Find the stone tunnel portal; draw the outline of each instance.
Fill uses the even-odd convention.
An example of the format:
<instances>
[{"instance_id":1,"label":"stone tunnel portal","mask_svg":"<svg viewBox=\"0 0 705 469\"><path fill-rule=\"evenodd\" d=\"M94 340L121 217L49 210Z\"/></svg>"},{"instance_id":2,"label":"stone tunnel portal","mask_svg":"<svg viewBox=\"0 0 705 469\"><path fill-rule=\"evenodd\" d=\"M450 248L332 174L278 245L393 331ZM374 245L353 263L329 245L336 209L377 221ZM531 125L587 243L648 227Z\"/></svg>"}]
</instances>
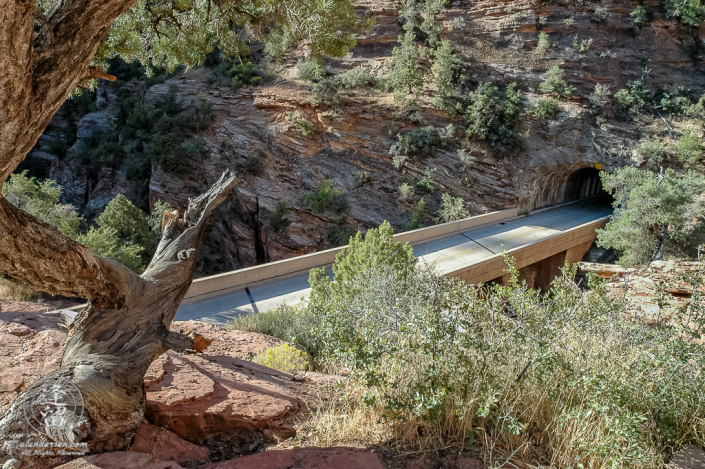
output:
<instances>
[{"instance_id":1,"label":"stone tunnel portal","mask_svg":"<svg viewBox=\"0 0 705 469\"><path fill-rule=\"evenodd\" d=\"M610 204L611 200L609 195L603 188L599 170L591 167L586 167L575 171L569 175L565 185L565 189L562 202L564 203L586 198L591 197L596 197L596 201L606 204Z\"/></svg>"}]
</instances>

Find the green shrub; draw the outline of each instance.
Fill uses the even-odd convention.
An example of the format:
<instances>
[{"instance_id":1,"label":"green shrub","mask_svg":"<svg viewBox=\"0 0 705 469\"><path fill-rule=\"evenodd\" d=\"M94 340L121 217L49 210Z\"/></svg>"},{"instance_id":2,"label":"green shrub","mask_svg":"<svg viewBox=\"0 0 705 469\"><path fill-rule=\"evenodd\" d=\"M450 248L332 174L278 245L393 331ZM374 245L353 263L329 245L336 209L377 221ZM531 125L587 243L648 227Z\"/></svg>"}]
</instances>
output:
<instances>
[{"instance_id":1,"label":"green shrub","mask_svg":"<svg viewBox=\"0 0 705 469\"><path fill-rule=\"evenodd\" d=\"M441 204L438 216L438 220L443 223L459 220L470 217L470 213L466 206L465 201L459 197L456 198L445 192L442 196Z\"/></svg>"},{"instance_id":2,"label":"green shrub","mask_svg":"<svg viewBox=\"0 0 705 469\"><path fill-rule=\"evenodd\" d=\"M291 220L285 216L291 211L285 201L279 201L276 206L275 210L271 211L264 209L262 218L265 226L273 231L273 232L278 233L284 230L291 225Z\"/></svg>"},{"instance_id":3,"label":"green shrub","mask_svg":"<svg viewBox=\"0 0 705 469\"><path fill-rule=\"evenodd\" d=\"M451 98L454 96L454 87L455 75L458 68L456 61L450 41L442 41L438 49L434 51L434 60L432 70L433 82L437 90L433 100L434 105L440 109L452 115L457 111L456 107Z\"/></svg>"},{"instance_id":4,"label":"green shrub","mask_svg":"<svg viewBox=\"0 0 705 469\"><path fill-rule=\"evenodd\" d=\"M488 140L495 156L501 157L510 152L519 150L523 144L519 134L515 131L520 113L524 109L522 92L516 88L516 83L509 84L505 91L503 104L498 94L498 88L490 83L481 83L476 90L469 95L470 102L465 111L464 118L468 125L466 133L470 137L482 140Z\"/></svg>"},{"instance_id":5,"label":"green shrub","mask_svg":"<svg viewBox=\"0 0 705 469\"><path fill-rule=\"evenodd\" d=\"M293 128L300 134L305 137L312 134L315 130L315 125L311 122L304 118L298 110L293 112L286 112L285 115L290 122Z\"/></svg>"},{"instance_id":6,"label":"green shrub","mask_svg":"<svg viewBox=\"0 0 705 469\"><path fill-rule=\"evenodd\" d=\"M398 103L405 101L407 96L411 93L415 97L419 95L423 85L423 74L420 69L420 62L421 58L426 52L417 46L416 35L412 30L407 30L403 36L399 36L398 40L401 45L394 47L392 54L392 64L390 72L386 78L386 82L394 91L394 100Z\"/></svg>"},{"instance_id":7,"label":"green shrub","mask_svg":"<svg viewBox=\"0 0 705 469\"><path fill-rule=\"evenodd\" d=\"M244 170L249 173L255 175L260 174L264 167L264 158L258 152L247 157L244 162Z\"/></svg>"},{"instance_id":8,"label":"green shrub","mask_svg":"<svg viewBox=\"0 0 705 469\"><path fill-rule=\"evenodd\" d=\"M630 13L633 23L639 28L643 27L646 22L646 10L643 6L639 5Z\"/></svg>"},{"instance_id":9,"label":"green shrub","mask_svg":"<svg viewBox=\"0 0 705 469\"><path fill-rule=\"evenodd\" d=\"M332 247L336 247L345 245L349 243L351 237L355 235L358 232L352 226L345 224L336 224L328 225L327 238L329 243Z\"/></svg>"},{"instance_id":10,"label":"green shrub","mask_svg":"<svg viewBox=\"0 0 705 469\"><path fill-rule=\"evenodd\" d=\"M700 24L705 16L705 4L703 4L702 0L665 0L664 3L669 16L677 19L683 24L696 27Z\"/></svg>"},{"instance_id":11,"label":"green shrub","mask_svg":"<svg viewBox=\"0 0 705 469\"><path fill-rule=\"evenodd\" d=\"M558 110L559 105L559 101L554 98L550 99L538 99L533 105L530 112L536 116L541 117L545 119L552 119L556 114Z\"/></svg>"},{"instance_id":12,"label":"green shrub","mask_svg":"<svg viewBox=\"0 0 705 469\"><path fill-rule=\"evenodd\" d=\"M32 177L27 176L26 170L18 174L12 174L2 187L2 196L16 207L57 228L62 234L74 238L78 235L78 231L83 219L78 215L74 206L67 204L63 204L59 202L62 192L62 187L52 180L39 181Z\"/></svg>"},{"instance_id":13,"label":"green shrub","mask_svg":"<svg viewBox=\"0 0 705 469\"><path fill-rule=\"evenodd\" d=\"M465 149L459 149L457 152L459 158L465 167L469 167L474 165L478 159L472 155L472 152Z\"/></svg>"},{"instance_id":14,"label":"green shrub","mask_svg":"<svg viewBox=\"0 0 705 469\"><path fill-rule=\"evenodd\" d=\"M546 50L550 49L551 45L548 38L548 34L544 32L540 32L539 34L539 38L537 43L537 47L540 49Z\"/></svg>"},{"instance_id":15,"label":"green shrub","mask_svg":"<svg viewBox=\"0 0 705 469\"><path fill-rule=\"evenodd\" d=\"M596 7L593 13L593 20L598 23L604 22L609 16L609 13L607 9L603 7L599 6L597 7Z\"/></svg>"},{"instance_id":16,"label":"green shrub","mask_svg":"<svg viewBox=\"0 0 705 469\"><path fill-rule=\"evenodd\" d=\"M98 255L112 259L124 265L137 273L141 273L144 269L143 256L144 248L129 242L124 242L120 239L118 231L111 227L99 228L91 227L87 233L77 237L77 241L87 247L93 252Z\"/></svg>"},{"instance_id":17,"label":"green shrub","mask_svg":"<svg viewBox=\"0 0 705 469\"><path fill-rule=\"evenodd\" d=\"M670 145L668 150L672 151L679 161L687 165L695 165L700 161L703 153L702 140L695 131L689 129L685 130L676 143Z\"/></svg>"},{"instance_id":18,"label":"green shrub","mask_svg":"<svg viewBox=\"0 0 705 469\"><path fill-rule=\"evenodd\" d=\"M436 167L432 169L428 167L425 168L423 175L416 185L420 188L428 192L435 190L435 186L433 182L433 175L436 171Z\"/></svg>"},{"instance_id":19,"label":"green shrub","mask_svg":"<svg viewBox=\"0 0 705 469\"><path fill-rule=\"evenodd\" d=\"M334 213L339 215L347 211L349 207L347 200L344 194L340 191L333 189L332 180L326 179L319 184L314 192L306 196L304 200L305 204L309 206L314 213L320 214L330 209Z\"/></svg>"},{"instance_id":20,"label":"green shrub","mask_svg":"<svg viewBox=\"0 0 705 469\"><path fill-rule=\"evenodd\" d=\"M311 103L315 105L319 105L323 104L335 106L340 105L342 98L339 93L341 90L346 91L356 89L361 89L372 88L377 85L377 80L368 69L362 68L355 68L329 78L322 79L311 87Z\"/></svg>"},{"instance_id":21,"label":"green shrub","mask_svg":"<svg viewBox=\"0 0 705 469\"><path fill-rule=\"evenodd\" d=\"M638 114L646 111L647 107L648 106L652 105L652 100L651 91L647 88L643 78L642 80L630 81L627 83L627 87L619 90L614 96L623 107L631 113Z\"/></svg>"},{"instance_id":22,"label":"green shrub","mask_svg":"<svg viewBox=\"0 0 705 469\"><path fill-rule=\"evenodd\" d=\"M574 92L576 88L567 84L564 79L565 77L565 72L558 66L554 66L548 71L546 80L540 84L538 88L541 93L548 94L558 97L568 97Z\"/></svg>"},{"instance_id":23,"label":"green shrub","mask_svg":"<svg viewBox=\"0 0 705 469\"><path fill-rule=\"evenodd\" d=\"M434 150L442 145L442 140L438 130L433 126L426 126L416 129L403 131L396 135L397 141L389 148L389 154L393 156L402 156L410 159L418 157L424 157L431 156Z\"/></svg>"},{"instance_id":24,"label":"green shrub","mask_svg":"<svg viewBox=\"0 0 705 469\"><path fill-rule=\"evenodd\" d=\"M414 190L413 186L407 183L402 183L399 188L399 197L398 197L400 201L405 201L413 199L414 194Z\"/></svg>"},{"instance_id":25,"label":"green shrub","mask_svg":"<svg viewBox=\"0 0 705 469\"><path fill-rule=\"evenodd\" d=\"M289 306L281 306L273 311L264 313L236 316L229 327L236 330L256 332L272 336L293 344L302 349L307 355L313 359L319 358L320 346L316 336L316 332L320 324L315 315L307 309Z\"/></svg>"},{"instance_id":26,"label":"green shrub","mask_svg":"<svg viewBox=\"0 0 705 469\"><path fill-rule=\"evenodd\" d=\"M652 140L650 139L643 143L637 148L637 152L648 162L653 165L659 165L663 159L665 153L664 148L661 143L657 140Z\"/></svg>"},{"instance_id":27,"label":"green shrub","mask_svg":"<svg viewBox=\"0 0 705 469\"><path fill-rule=\"evenodd\" d=\"M308 310L321 321L318 331L322 356L352 370L351 380L363 387L362 401L380 412L393 437L424 435L424 441L481 441L487 451L505 446L516 454L529 445L555 466L578 467L652 468L662 466L675 447L698 441L705 428L702 410L705 405L705 376L698 371L705 366L705 350L675 328L648 326L624 314L622 297L609 294L602 281L591 276L588 290L581 290L573 280L575 269L565 269L544 296L519 282L519 272L509 264L507 284L488 287L472 286L415 266L413 259L397 263L360 261L375 252L397 252L403 259L404 247L387 240L383 250L376 244L359 246L354 259L347 259L347 253L339 254L333 269L344 262L354 267L349 276L331 281L323 270L311 278L312 292Z\"/></svg>"},{"instance_id":28,"label":"green shrub","mask_svg":"<svg viewBox=\"0 0 705 469\"><path fill-rule=\"evenodd\" d=\"M370 173L367 171L358 171L355 176L355 181L356 187L361 187L370 181Z\"/></svg>"},{"instance_id":29,"label":"green shrub","mask_svg":"<svg viewBox=\"0 0 705 469\"><path fill-rule=\"evenodd\" d=\"M427 216L425 206L426 208L426 203L423 196L417 203L412 210L409 222L407 226L407 230L413 230L425 227L425 224Z\"/></svg>"},{"instance_id":30,"label":"green shrub","mask_svg":"<svg viewBox=\"0 0 705 469\"><path fill-rule=\"evenodd\" d=\"M313 58L307 59L300 59L297 63L296 67L297 71L297 77L303 80L310 81L316 79L320 79L325 75L325 70L321 61Z\"/></svg>"},{"instance_id":31,"label":"green shrub","mask_svg":"<svg viewBox=\"0 0 705 469\"><path fill-rule=\"evenodd\" d=\"M230 71L232 76L231 80L231 84L234 89L238 89L242 87L258 85L262 82L262 78L258 69L253 63L249 61L234 64Z\"/></svg>"}]
</instances>

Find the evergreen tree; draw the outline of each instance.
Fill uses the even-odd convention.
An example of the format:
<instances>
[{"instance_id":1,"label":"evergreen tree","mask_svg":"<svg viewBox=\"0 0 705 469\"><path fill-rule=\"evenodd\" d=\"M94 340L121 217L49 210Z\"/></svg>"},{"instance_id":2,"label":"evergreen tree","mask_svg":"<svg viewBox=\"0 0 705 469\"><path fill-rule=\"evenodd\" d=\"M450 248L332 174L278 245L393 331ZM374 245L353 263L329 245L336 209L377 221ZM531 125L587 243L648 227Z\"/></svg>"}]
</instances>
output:
<instances>
[{"instance_id":1,"label":"evergreen tree","mask_svg":"<svg viewBox=\"0 0 705 469\"><path fill-rule=\"evenodd\" d=\"M673 169L667 169L662 174L641 170L630 166L616 170L614 174L603 172L601 176L605 189L614 195L615 214L598 235L598 245L619 250L621 254L619 262L625 265L645 264L660 259L665 255L679 256L692 255L697 246L705 241L705 204L697 197L705 191L705 176L691 170L682 176L678 176Z\"/></svg>"}]
</instances>

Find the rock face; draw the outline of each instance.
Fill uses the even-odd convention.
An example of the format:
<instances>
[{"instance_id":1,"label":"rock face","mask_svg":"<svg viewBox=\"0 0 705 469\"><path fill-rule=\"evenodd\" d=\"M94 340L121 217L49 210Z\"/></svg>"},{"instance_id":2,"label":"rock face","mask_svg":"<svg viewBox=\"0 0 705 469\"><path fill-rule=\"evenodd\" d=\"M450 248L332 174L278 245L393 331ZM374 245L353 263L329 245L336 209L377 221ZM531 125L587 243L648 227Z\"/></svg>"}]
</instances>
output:
<instances>
[{"instance_id":1,"label":"rock face","mask_svg":"<svg viewBox=\"0 0 705 469\"><path fill-rule=\"evenodd\" d=\"M176 177L153 167L149 183L150 201L165 200L180 208L226 168L235 168L240 177L237 194L216 213L205 239L203 273L214 273L312 252L329 246L328 230L340 224L363 230L389 220L397 231L408 224L412 204L397 200L401 183L416 183L427 166L436 170L433 177L436 190L423 194L429 213L427 224L432 223L444 191L465 199L472 214L515 206L528 210L563 202L571 173L600 164L606 171L628 164L643 164L634 150L644 138L667 130L661 119L639 122L611 117L598 125L588 98L597 83L609 85L612 93L624 87L627 81L639 79L648 67L648 87L676 93L676 86L691 88L695 96L702 94L704 73L699 34L667 19L657 1L645 4L654 20L638 30L629 15L639 2L538 3L527 0L500 2L486 0L475 2L449 2L439 17L445 27L441 38L451 40L472 84L491 81L501 89L515 81L531 103L540 97L536 89L550 67L558 65L566 72L566 81L578 89L569 100L563 100L557 117L549 122L525 112L519 129L525 144L521 154L500 160L493 158L482 142L476 146L476 163L465 169L455 150L440 150L402 172L394 168L388 151L395 133L424 124L441 128L452 122L461 130L462 119L449 117L429 104L433 91L429 84L420 99L422 119L418 125L396 115L389 93L373 91L347 93L338 109L310 104L310 83L294 79L297 52L261 86L237 90L208 85L208 69L193 69L152 87L146 96L156 97L176 85L181 100L188 101L201 94L214 105L215 122L204 135L210 156L186 176ZM387 72L400 27L397 15L398 3L385 0L358 1L358 13L377 19L375 27L359 38L357 47L343 59L326 61L328 73L339 73L361 65L380 75ZM64 185L66 200L87 211L89 218L100 210L112 196L125 190L125 174L107 168L93 175L75 162L52 157L46 136L33 154L51 164L50 176ZM332 179L334 187L346 194L351 210L341 221L333 213L313 214L303 200L323 179ZM80 139L97 133L108 124L118 99L102 84L98 94L101 108L84 116L78 126ZM279 234L263 227L264 210L273 210L279 200L289 204L291 225ZM303 137L291 124L285 113L295 111L315 125L314 133ZM262 171L253 175L244 169L244 159L256 153L265 156ZM536 46L539 31L547 34L552 47L547 51ZM58 114L47 132L57 132L66 127L65 119ZM355 176L358 171L368 171L370 181L358 187ZM613 99L602 102L608 116L619 110ZM583 53L571 45L577 36L578 41L592 41ZM222 142L232 143L233 151L227 154L219 150Z\"/></svg>"}]
</instances>

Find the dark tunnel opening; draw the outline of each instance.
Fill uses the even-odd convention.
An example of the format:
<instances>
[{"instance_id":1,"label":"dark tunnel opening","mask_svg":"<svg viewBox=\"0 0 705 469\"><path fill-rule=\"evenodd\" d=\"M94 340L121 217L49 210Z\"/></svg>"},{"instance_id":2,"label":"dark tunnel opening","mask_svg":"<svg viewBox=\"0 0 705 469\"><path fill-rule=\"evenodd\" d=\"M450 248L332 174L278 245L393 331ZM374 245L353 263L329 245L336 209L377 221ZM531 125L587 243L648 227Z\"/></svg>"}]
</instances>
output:
<instances>
[{"instance_id":1,"label":"dark tunnel opening","mask_svg":"<svg viewBox=\"0 0 705 469\"><path fill-rule=\"evenodd\" d=\"M583 168L574 172L568 177L563 198L563 203L574 201L587 198L594 198L595 202L606 205L610 205L612 201L611 195L603 189L602 182L600 178L600 171L595 168Z\"/></svg>"}]
</instances>

